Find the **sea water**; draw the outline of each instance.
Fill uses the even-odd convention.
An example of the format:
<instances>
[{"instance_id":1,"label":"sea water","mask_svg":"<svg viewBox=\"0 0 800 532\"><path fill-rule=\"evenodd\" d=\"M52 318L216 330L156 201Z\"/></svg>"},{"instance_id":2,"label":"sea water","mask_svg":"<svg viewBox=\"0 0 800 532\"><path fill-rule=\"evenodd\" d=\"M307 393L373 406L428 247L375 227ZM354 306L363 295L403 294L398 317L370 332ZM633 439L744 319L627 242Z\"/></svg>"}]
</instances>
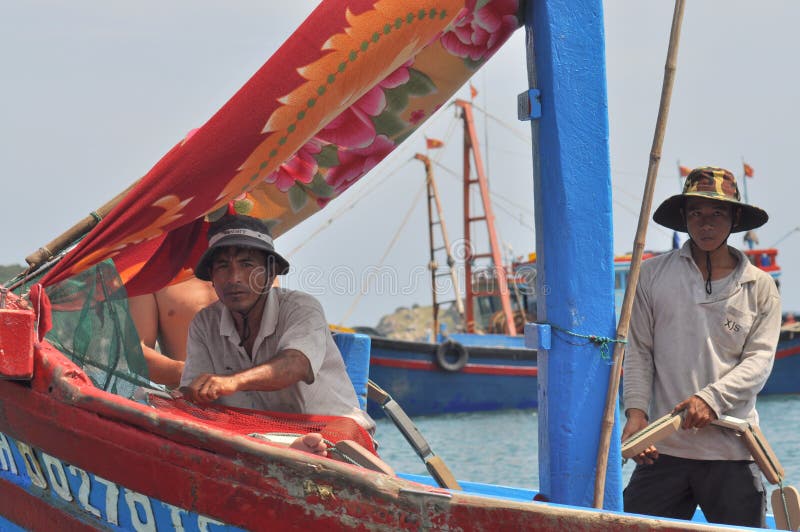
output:
<instances>
[{"instance_id":1,"label":"sea water","mask_svg":"<svg viewBox=\"0 0 800 532\"><path fill-rule=\"evenodd\" d=\"M441 457L459 480L479 482L534 489L538 489L538 418L536 410L509 410L493 412L480 412L415 418L415 423L436 454ZM756 405L760 415L760 428L786 471L786 483L800 488L800 395L760 396ZM376 437L380 445L379 454L400 473L427 474L425 466L390 420L383 418L378 421ZM632 460L623 466L623 485L626 485L635 466ZM768 498L775 487L765 483Z\"/></svg>"}]
</instances>

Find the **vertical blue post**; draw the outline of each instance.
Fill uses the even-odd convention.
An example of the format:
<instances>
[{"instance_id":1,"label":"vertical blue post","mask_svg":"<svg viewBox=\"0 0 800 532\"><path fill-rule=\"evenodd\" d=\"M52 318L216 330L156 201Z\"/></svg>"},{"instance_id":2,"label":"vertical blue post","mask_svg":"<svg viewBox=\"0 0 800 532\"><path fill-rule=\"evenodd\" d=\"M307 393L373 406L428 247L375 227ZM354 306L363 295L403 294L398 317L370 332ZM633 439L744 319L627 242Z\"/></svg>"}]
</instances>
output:
<instances>
[{"instance_id":1,"label":"vertical blue post","mask_svg":"<svg viewBox=\"0 0 800 532\"><path fill-rule=\"evenodd\" d=\"M553 324L552 349L539 352L539 491L553 502L591 507L593 499L594 475L601 422L611 366L602 358L599 347L582 338L567 334L564 330L586 335L613 337L615 327L610 162L602 0L529 0L526 17L532 86L541 93L541 119L533 122L534 148L534 182L537 260L538 321ZM618 423L612 436L604 501L606 509L621 510L621 461ZM531 66L531 45L534 62Z\"/></svg>"}]
</instances>

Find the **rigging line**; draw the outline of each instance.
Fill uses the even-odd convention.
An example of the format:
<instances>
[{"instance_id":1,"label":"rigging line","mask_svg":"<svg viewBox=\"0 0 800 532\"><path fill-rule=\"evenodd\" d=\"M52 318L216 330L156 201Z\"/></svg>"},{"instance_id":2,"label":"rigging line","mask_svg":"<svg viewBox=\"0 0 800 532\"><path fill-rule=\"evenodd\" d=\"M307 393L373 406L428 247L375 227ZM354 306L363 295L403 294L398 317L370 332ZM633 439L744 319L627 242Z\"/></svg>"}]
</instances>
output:
<instances>
[{"instance_id":1,"label":"rigging line","mask_svg":"<svg viewBox=\"0 0 800 532\"><path fill-rule=\"evenodd\" d=\"M499 199L504 201L515 207L519 208L525 212L530 212L533 206L525 206L510 199L498 193L490 191L490 196L495 199ZM460 181L463 177L454 171L446 166L438 162L433 162L435 164L446 172Z\"/></svg>"},{"instance_id":2,"label":"rigging line","mask_svg":"<svg viewBox=\"0 0 800 532\"><path fill-rule=\"evenodd\" d=\"M510 133L518 138L524 142L529 146L531 145L531 140L530 135L517 130L515 126L510 123L505 121L489 112L483 108L477 105L473 104L473 108L481 112L486 116L506 128Z\"/></svg>"},{"instance_id":3,"label":"rigging line","mask_svg":"<svg viewBox=\"0 0 800 532\"><path fill-rule=\"evenodd\" d=\"M794 228L789 231L775 242L775 243L770 246L771 248L775 248L783 241L795 232L800 231L800 226Z\"/></svg>"},{"instance_id":4,"label":"rigging line","mask_svg":"<svg viewBox=\"0 0 800 532\"><path fill-rule=\"evenodd\" d=\"M333 221L343 215L348 211L354 208L357 203L402 169L404 168L406 163L411 161L407 160L402 164L389 173L380 180L373 183L368 187L363 189L360 194L353 196L348 203L343 206L321 224L302 242L285 255L287 259L290 258L307 244L320 233L332 225Z\"/></svg>"},{"instance_id":5,"label":"rigging line","mask_svg":"<svg viewBox=\"0 0 800 532\"><path fill-rule=\"evenodd\" d=\"M412 214L416 208L426 188L427 183L423 182L416 194L412 202L401 223L383 254L379 260L377 267L382 268L386 258L396 243L402 231L410 219ZM366 293L369 287L371 277L369 275L362 284L362 289L356 296L353 302L347 310L340 321L340 325L347 321L365 293Z\"/></svg>"},{"instance_id":6,"label":"rigging line","mask_svg":"<svg viewBox=\"0 0 800 532\"><path fill-rule=\"evenodd\" d=\"M505 213L516 221L523 227L535 233L535 228L532 226L526 223L519 217L514 213L501 205L495 204L494 207L500 211Z\"/></svg>"}]
</instances>

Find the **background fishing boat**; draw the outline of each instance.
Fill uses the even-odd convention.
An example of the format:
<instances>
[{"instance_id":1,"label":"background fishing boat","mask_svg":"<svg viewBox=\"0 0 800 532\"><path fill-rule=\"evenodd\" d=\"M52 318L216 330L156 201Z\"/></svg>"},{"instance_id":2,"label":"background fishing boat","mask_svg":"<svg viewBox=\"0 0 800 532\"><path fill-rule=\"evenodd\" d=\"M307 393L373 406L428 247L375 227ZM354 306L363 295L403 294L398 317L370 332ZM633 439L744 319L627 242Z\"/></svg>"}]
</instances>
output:
<instances>
[{"instance_id":1,"label":"background fishing boat","mask_svg":"<svg viewBox=\"0 0 800 532\"><path fill-rule=\"evenodd\" d=\"M46 245L30 261L43 267L22 279L16 288L29 287L28 302L6 293L0 338L4 352L0 399L0 513L8 523L35 530L130 529L284 529L327 530L332 528L409 529L607 529L636 528L706 530L702 525L622 514L620 508L619 444L612 444L604 509L590 510L569 505L588 505L587 486L594 472L590 461L569 458L593 455L600 437L587 428L599 419L597 402L576 401L576 388L604 391L609 371L592 346L573 346L556 340L542 355L544 378L540 384L541 444L553 453L540 456L540 497L559 503L531 502L532 492L464 483L464 490L442 489L413 481L287 450L250 433L254 426L276 426L252 412L196 407L149 393L144 400L135 393L148 385L135 361L136 330L124 312L125 296L150 291L180 277L186 266L194 263L206 221L232 202L254 214L266 204L277 233L285 232L338 195L376 163L367 157L347 158L360 148L317 136L326 125L364 124L352 107L377 86L380 93L420 78L405 70L422 66L425 49L437 55L432 81L450 55L459 74L424 92L428 111L449 96L445 84L460 82L513 31L523 16L516 3L409 2L357 0L346 5L337 1L323 2L284 47L208 122L180 142L118 201L95 213L62 242ZM527 4L524 14L531 33L531 62L539 65L537 93L552 94L568 78L570 89L542 101L541 126L534 127L536 145L561 163L557 168L544 165L534 182L541 189L579 201L578 183L592 188L605 215L582 216L572 209L539 209L537 248L547 249L537 267L574 305L540 299L537 306L556 322L567 323L570 313L586 317L582 325L608 336L613 321L611 272L582 269L588 258L574 249L559 249L554 236L571 241L593 235L595 254L612 266L610 192L601 3L587 1ZM498 21L481 57L452 55L444 42L458 29L470 36L474 23ZM283 189L280 171L302 159L304 149L320 171ZM407 123L369 144L374 150L401 141L415 129ZM342 429L340 420L280 420L281 424L322 423L318 430ZM420 87L415 82L403 96L416 104ZM579 107L586 121L569 115ZM584 429L575 440L573 423ZM358 429L344 433L358 440ZM74 240L91 228L74 248Z\"/></svg>"},{"instance_id":2,"label":"background fishing boat","mask_svg":"<svg viewBox=\"0 0 800 532\"><path fill-rule=\"evenodd\" d=\"M371 378L406 407L410 415L431 415L537 407L537 399L528 392L537 385L538 372L536 350L525 347L524 324L536 321L536 254L503 265L495 219L470 101L457 100L458 117L463 123L463 237L458 240L461 251L451 244L430 157L419 153L414 157L425 164L428 204L429 261L432 308L428 338L411 341L372 334ZM800 380L796 378L800 365L800 338L796 338L799 325L790 323L782 330L773 370L761 394L800 393ZM777 248L744 250L752 263L769 274L780 284L781 269L777 262ZM619 318L632 255L621 255L614 258L615 308ZM449 311L457 325L456 332L448 332L440 326L439 313ZM489 249L483 253L474 246L478 231L486 233L485 242ZM370 404L369 412L375 419L384 416L378 405ZM426 139L427 145L439 148L443 145L437 140ZM645 260L658 254L650 252L643 255ZM459 287L463 284L466 288L462 298ZM592 342L588 337L578 341ZM451 298L442 301L444 294Z\"/></svg>"}]
</instances>

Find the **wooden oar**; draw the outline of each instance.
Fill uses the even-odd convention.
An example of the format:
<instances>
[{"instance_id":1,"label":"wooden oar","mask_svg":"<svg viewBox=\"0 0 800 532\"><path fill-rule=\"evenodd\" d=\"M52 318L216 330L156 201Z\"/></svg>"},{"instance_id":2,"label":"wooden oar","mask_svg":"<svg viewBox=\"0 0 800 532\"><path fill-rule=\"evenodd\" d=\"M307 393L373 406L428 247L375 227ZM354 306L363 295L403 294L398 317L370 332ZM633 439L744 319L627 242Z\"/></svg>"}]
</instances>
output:
<instances>
[{"instance_id":1,"label":"wooden oar","mask_svg":"<svg viewBox=\"0 0 800 532\"><path fill-rule=\"evenodd\" d=\"M112 199L78 222L58 237L31 254L25 259L29 266L29 271L34 270L36 267L55 256L91 230L103 218L108 215L121 200L135 185L137 181Z\"/></svg>"},{"instance_id":2,"label":"wooden oar","mask_svg":"<svg viewBox=\"0 0 800 532\"><path fill-rule=\"evenodd\" d=\"M633 304L645 242L645 238L650 214L670 104L673 83L675 74L681 23L684 9L684 0L676 0L671 29L659 110L650 157L643 199L639 217L626 289L617 331L612 368L603 417L597 458L594 494L594 508L602 508L603 504L607 466L611 435L615 421L620 377L624 352L624 343L627 338Z\"/></svg>"},{"instance_id":3,"label":"wooden oar","mask_svg":"<svg viewBox=\"0 0 800 532\"><path fill-rule=\"evenodd\" d=\"M442 459L434 454L428 443L411 420L396 401L388 393L369 379L368 384L368 398L378 403L426 465L426 467L440 487L458 490L462 489L451 472Z\"/></svg>"}]
</instances>

